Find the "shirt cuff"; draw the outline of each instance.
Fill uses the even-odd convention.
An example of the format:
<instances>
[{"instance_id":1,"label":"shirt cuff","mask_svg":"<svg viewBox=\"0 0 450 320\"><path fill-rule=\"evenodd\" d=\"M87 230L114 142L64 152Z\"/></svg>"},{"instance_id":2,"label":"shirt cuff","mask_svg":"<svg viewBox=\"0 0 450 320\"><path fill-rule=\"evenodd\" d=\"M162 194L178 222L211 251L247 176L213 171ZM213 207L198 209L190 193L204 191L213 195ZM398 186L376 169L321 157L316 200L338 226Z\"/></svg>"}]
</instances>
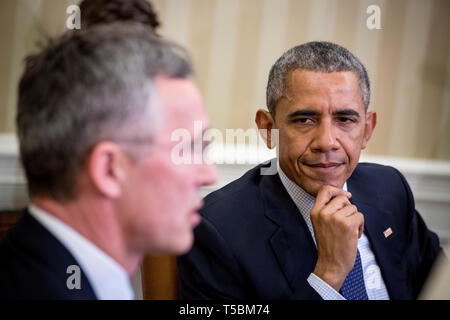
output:
<instances>
[{"instance_id":1,"label":"shirt cuff","mask_svg":"<svg viewBox=\"0 0 450 320\"><path fill-rule=\"evenodd\" d=\"M346 300L341 294L312 272L307 279L308 282L311 287L325 300Z\"/></svg>"}]
</instances>

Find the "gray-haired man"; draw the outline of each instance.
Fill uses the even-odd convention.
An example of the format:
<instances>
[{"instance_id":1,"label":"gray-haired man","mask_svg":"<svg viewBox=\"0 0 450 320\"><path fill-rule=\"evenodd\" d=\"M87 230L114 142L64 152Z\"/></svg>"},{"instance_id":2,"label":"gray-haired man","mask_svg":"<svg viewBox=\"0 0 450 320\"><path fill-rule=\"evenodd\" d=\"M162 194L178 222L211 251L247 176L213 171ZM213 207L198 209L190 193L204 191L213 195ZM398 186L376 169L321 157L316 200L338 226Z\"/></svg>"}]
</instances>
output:
<instances>
[{"instance_id":1,"label":"gray-haired man","mask_svg":"<svg viewBox=\"0 0 450 320\"><path fill-rule=\"evenodd\" d=\"M134 298L128 278L137 268L144 254L163 252L183 254L191 247L193 240L193 228L201 221L196 211L202 206L199 187L214 182L216 173L213 166L206 164L176 164L171 160L172 149L177 143L170 138L175 129L187 130L195 140L193 122L202 121L207 128L207 120L200 93L190 78L192 71L189 61L180 47L154 35L145 26L130 24L111 24L64 35L52 43L40 53L29 57L20 83L17 122L21 158L27 179L31 203L23 217L4 238L0 245L0 297L10 299L129 299Z\"/></svg>"},{"instance_id":2,"label":"gray-haired man","mask_svg":"<svg viewBox=\"0 0 450 320\"><path fill-rule=\"evenodd\" d=\"M412 194L404 177L393 168L372 164L358 164L361 149L365 148L376 125L376 113L368 111L370 88L367 72L361 62L345 48L328 42L311 42L290 49L279 58L270 71L267 89L267 110L259 110L256 115L257 127L268 131L267 146L277 148L278 159L273 160L271 166L279 168L275 175L262 175L260 165L249 171L242 177L207 197L202 211L203 221L196 230L194 247L188 254L179 258L180 278L180 293L182 298L279 299L411 299L416 298L440 249L437 236L428 230L421 217L415 210ZM278 141L271 140L273 130L278 130Z\"/></svg>"}]
</instances>

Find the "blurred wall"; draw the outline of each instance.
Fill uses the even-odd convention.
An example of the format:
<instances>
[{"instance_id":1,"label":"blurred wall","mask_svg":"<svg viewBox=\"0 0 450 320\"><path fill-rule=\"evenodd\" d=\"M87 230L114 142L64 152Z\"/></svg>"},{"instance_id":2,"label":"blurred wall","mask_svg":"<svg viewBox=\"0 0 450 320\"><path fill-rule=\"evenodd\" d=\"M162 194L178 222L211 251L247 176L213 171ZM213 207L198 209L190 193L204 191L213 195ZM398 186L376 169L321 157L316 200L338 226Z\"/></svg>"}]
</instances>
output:
<instances>
[{"instance_id":1,"label":"blurred wall","mask_svg":"<svg viewBox=\"0 0 450 320\"><path fill-rule=\"evenodd\" d=\"M367 67L372 84L372 97L370 109L378 113L378 124L366 154L450 160L450 8L450 1L446 0L187 0L154 0L153 2L162 22L161 34L186 46L192 54L197 72L196 79L203 93L212 128L254 128L254 114L257 109L265 106L265 87L270 67L281 54L292 46L311 40L328 40L343 45L359 57ZM0 132L13 132L17 84L22 68L23 57L35 49L34 43L44 34L54 35L64 31L67 16L66 6L80 1L60 0L1 0L0 8ZM369 30L366 25L368 5L377 4L381 10L381 30Z\"/></svg>"}]
</instances>

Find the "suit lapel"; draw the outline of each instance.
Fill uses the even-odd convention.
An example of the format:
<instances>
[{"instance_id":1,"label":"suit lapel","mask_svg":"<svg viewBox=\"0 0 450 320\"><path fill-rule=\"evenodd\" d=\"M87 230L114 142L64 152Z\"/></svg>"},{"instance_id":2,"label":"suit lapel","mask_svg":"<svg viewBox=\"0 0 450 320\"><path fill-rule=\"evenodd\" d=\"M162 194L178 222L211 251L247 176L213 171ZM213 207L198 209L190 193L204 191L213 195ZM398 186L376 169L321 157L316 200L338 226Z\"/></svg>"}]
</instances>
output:
<instances>
[{"instance_id":1,"label":"suit lapel","mask_svg":"<svg viewBox=\"0 0 450 320\"><path fill-rule=\"evenodd\" d=\"M317 259L317 252L314 242L307 226L298 209L282 184L278 175L262 176L261 191L265 208L265 215L269 224L276 226L276 230L269 239L270 245L284 275L290 287L294 292L298 289L313 270Z\"/></svg>"},{"instance_id":2,"label":"suit lapel","mask_svg":"<svg viewBox=\"0 0 450 320\"><path fill-rule=\"evenodd\" d=\"M58 292L64 292L65 296L59 296L54 298L58 299L62 298L67 299L97 299L86 275L81 268L81 289L68 290L66 282L70 274L66 273L69 265L80 265L66 248L43 226L25 209L22 217L13 228L11 235L11 240L15 246L27 253L27 259L33 260L33 265L37 266L36 272L44 270L46 275L50 275L46 281L50 282L49 287L58 288ZM52 296L56 292L47 292Z\"/></svg>"},{"instance_id":3,"label":"suit lapel","mask_svg":"<svg viewBox=\"0 0 450 320\"><path fill-rule=\"evenodd\" d=\"M375 256L380 269L391 299L408 299L406 287L406 280L404 272L402 272L402 262L399 241L395 223L393 216L394 213L381 208L376 204L381 203L378 198L376 190L373 189L365 184L361 184L352 176L348 181L348 190L353 194L350 200L364 216L365 224L365 232L370 242L372 250ZM386 237L383 232L390 228L393 233Z\"/></svg>"}]
</instances>

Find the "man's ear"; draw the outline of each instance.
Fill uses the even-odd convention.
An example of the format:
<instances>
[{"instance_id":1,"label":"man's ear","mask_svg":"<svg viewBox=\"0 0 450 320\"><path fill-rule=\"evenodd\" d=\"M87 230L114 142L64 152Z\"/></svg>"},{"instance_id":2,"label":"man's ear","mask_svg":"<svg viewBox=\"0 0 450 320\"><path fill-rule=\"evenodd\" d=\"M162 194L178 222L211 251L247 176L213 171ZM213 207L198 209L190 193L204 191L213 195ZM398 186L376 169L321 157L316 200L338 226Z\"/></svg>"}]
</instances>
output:
<instances>
[{"instance_id":1,"label":"man's ear","mask_svg":"<svg viewBox=\"0 0 450 320\"><path fill-rule=\"evenodd\" d=\"M271 149L275 146L272 140L272 130L274 127L274 120L271 113L265 110L261 109L260 109L256 112L255 121L258 128L258 129L268 148Z\"/></svg>"},{"instance_id":2,"label":"man's ear","mask_svg":"<svg viewBox=\"0 0 450 320\"><path fill-rule=\"evenodd\" d=\"M365 128L362 146L361 149L365 149L367 145L368 141L369 141L375 128L377 121L377 116L376 112L367 112L366 115L365 124Z\"/></svg>"},{"instance_id":3,"label":"man's ear","mask_svg":"<svg viewBox=\"0 0 450 320\"><path fill-rule=\"evenodd\" d=\"M89 156L88 163L87 162L88 168L89 178L95 189L103 195L109 198L116 198L120 196L122 192L122 182L124 178L126 170L126 166L129 165L123 151L120 146L112 142L108 142L101 142L95 146Z\"/></svg>"}]
</instances>

